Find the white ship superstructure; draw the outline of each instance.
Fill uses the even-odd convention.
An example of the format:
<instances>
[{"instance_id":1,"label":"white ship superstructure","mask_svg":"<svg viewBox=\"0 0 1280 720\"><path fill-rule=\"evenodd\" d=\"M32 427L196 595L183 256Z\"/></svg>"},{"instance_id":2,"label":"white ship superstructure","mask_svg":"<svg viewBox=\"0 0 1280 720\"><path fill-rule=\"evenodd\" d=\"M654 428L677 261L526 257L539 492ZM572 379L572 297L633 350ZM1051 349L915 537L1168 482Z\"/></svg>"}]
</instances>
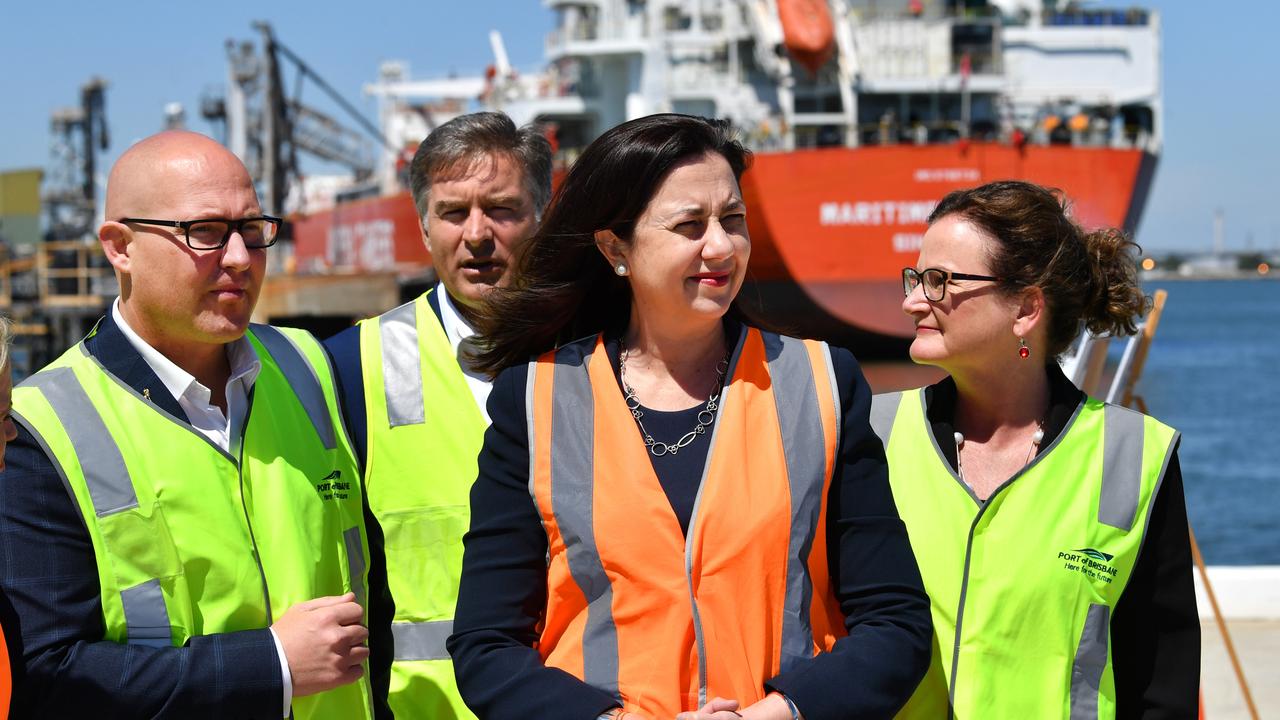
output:
<instances>
[{"instance_id":1,"label":"white ship superstructure","mask_svg":"<svg viewBox=\"0 0 1280 720\"><path fill-rule=\"evenodd\" d=\"M561 147L570 154L611 125L654 112L678 112L730 118L757 150L790 150L812 147L1018 139L1019 132L1027 142L1139 148L1156 154L1160 145L1159 17L1149 11L1080 9L1069 3L999 2L889 2L873 0L790 1L784 0L546 0L545 5L557 15L556 27L546 38L546 67L534 73L519 74L509 66L499 38L494 38L496 60L488 77L415 81L405 78L404 63L384 64L381 81L366 90L382 97L382 123L388 137L416 143L436 121L482 106L502 109L519 122L554 122ZM824 62L807 66L794 50L805 33L829 45ZM802 21L787 25L788 14Z\"/></svg>"}]
</instances>

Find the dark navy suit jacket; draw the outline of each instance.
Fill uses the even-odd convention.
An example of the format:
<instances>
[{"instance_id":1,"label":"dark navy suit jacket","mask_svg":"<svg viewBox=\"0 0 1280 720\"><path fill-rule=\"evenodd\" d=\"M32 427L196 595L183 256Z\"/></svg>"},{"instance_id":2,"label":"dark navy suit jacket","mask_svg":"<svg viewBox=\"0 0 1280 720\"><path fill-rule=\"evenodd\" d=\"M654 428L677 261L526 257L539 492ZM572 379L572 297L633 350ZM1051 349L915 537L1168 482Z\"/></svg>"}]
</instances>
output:
<instances>
[{"instance_id":1,"label":"dark navy suit jacket","mask_svg":"<svg viewBox=\"0 0 1280 720\"><path fill-rule=\"evenodd\" d=\"M182 648L158 648L103 641L104 628L96 562L91 540L79 511L51 460L18 418L18 436L6 452L6 468L0 475L0 588L7 597L18 625L20 646L11 652L26 661L14 669L19 678L11 717L180 718L281 718L283 692L280 661L271 633L266 628L196 637ZM110 372L140 393L146 388L153 403L181 420L185 412L108 314L85 344L89 352ZM385 703L391 656L390 620L393 613L386 585L381 536L376 524L369 528L372 561L369 578L371 675L379 718L392 717Z\"/></svg>"}]
</instances>

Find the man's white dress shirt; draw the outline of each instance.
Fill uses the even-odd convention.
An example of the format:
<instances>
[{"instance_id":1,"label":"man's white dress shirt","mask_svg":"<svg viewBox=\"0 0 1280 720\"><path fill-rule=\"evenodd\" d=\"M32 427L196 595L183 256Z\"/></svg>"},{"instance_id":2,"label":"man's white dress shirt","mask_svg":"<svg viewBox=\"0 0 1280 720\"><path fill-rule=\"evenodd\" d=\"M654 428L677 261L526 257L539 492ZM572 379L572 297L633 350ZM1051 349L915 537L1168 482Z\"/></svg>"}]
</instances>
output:
<instances>
[{"instance_id":1,"label":"man's white dress shirt","mask_svg":"<svg viewBox=\"0 0 1280 720\"><path fill-rule=\"evenodd\" d=\"M488 377L471 369L460 353L460 349L471 349L475 347L470 342L476 331L457 310L446 288L442 283L438 283L435 291L440 303L442 325L466 378L467 383L487 425L490 421L487 411L487 402L492 386Z\"/></svg>"}]
</instances>

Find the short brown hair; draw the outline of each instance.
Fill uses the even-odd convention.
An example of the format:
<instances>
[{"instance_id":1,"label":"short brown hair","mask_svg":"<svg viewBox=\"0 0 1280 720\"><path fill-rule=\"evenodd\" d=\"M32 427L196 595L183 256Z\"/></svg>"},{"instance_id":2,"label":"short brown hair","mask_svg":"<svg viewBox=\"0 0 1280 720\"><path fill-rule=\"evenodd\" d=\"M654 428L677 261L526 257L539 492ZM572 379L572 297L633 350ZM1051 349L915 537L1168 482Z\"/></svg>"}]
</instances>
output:
<instances>
[{"instance_id":1,"label":"short brown hair","mask_svg":"<svg viewBox=\"0 0 1280 720\"><path fill-rule=\"evenodd\" d=\"M410 184L412 196L420 219L427 215L427 198L433 179L440 173L454 169L477 158L495 154L505 154L518 162L524 171L525 181L534 201L535 214L540 218L550 198L552 154L550 143L538 127L531 125L518 128L508 116L499 112L486 111L459 116L435 128L419 146L410 165Z\"/></svg>"}]
</instances>

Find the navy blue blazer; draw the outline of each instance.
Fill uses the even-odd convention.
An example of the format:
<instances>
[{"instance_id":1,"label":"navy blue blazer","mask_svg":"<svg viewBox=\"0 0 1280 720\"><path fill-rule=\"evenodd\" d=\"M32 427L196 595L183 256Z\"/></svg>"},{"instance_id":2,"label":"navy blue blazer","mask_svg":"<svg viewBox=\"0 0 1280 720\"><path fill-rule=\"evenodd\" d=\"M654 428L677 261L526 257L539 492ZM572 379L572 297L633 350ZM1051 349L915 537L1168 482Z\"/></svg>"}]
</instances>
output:
<instances>
[{"instance_id":1,"label":"navy blue blazer","mask_svg":"<svg viewBox=\"0 0 1280 720\"><path fill-rule=\"evenodd\" d=\"M19 417L15 418L19 436L8 446L0 486L0 590L7 597L19 628L20 647L12 652L25 660L14 668L19 680L10 717L183 718L280 718L283 691L280 661L272 636L267 628L194 637L181 648L160 648L105 642L96 562L91 540L80 512L56 468ZM89 352L110 372L140 393L146 388L153 403L180 420L187 415L108 314L85 342ZM369 578L371 673L378 718L393 717L385 702L392 652L390 621L393 613L387 588L381 537L376 524L368 530L372 559Z\"/></svg>"}]
</instances>

